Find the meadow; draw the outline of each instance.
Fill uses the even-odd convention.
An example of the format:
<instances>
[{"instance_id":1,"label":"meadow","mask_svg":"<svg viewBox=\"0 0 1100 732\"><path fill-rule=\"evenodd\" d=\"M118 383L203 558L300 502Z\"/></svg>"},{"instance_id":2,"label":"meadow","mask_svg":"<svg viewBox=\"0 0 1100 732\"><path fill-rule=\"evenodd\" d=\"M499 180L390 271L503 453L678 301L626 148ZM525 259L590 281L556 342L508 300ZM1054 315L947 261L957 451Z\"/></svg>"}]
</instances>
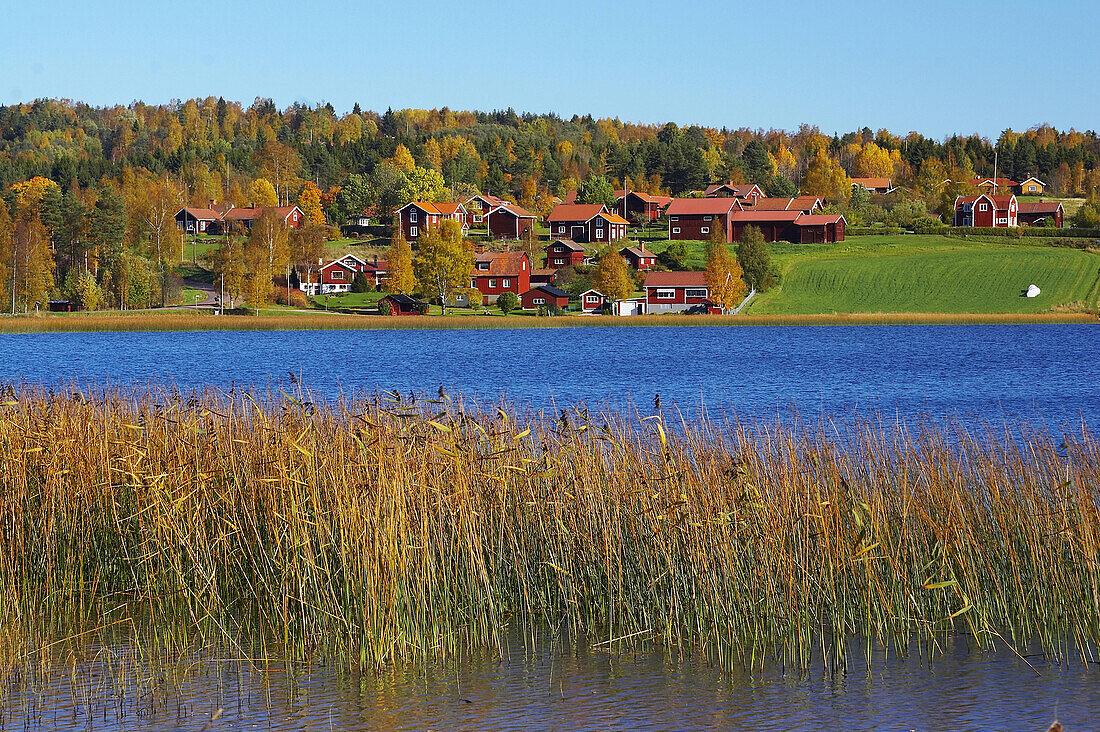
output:
<instances>
[{"instance_id":1,"label":"meadow","mask_svg":"<svg viewBox=\"0 0 1100 732\"><path fill-rule=\"evenodd\" d=\"M430 398L389 394L323 403L297 393L8 389L0 403L0 668L14 674L29 657L48 665L119 624L149 628L163 649L196 637L265 658L324 659L343 668L375 668L405 660L447 657L471 648L498 650L503 633L562 627L611 651L655 643L677 655L702 654L724 665L757 665L776 658L801 666L815 653L841 665L850 642L935 653L949 637L966 636L975 647L1039 648L1052 658L1093 657L1100 634L1100 454L1092 434L1062 435L992 428L974 433L944 423L907 427L880 423L683 423L673 411L594 414L581 405L546 414L477 406L441 391Z\"/></svg>"}]
</instances>

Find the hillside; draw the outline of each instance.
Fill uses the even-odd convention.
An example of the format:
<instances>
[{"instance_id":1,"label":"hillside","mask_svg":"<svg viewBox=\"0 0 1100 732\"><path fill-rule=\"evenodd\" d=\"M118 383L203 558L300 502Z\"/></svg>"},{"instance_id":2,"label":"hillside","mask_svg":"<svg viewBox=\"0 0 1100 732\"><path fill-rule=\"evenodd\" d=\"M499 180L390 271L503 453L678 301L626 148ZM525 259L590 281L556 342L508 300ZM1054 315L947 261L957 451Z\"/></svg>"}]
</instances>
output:
<instances>
[{"instance_id":1,"label":"hillside","mask_svg":"<svg viewBox=\"0 0 1100 732\"><path fill-rule=\"evenodd\" d=\"M753 314L873 313L927 312L932 313L1035 313L1075 303L1094 309L1100 296L1100 255L1075 249L993 243L969 243L937 236L903 236L899 237L852 237L840 244L815 246L775 245L775 261L782 273L781 286L758 297L748 310ZM1021 298L1021 292L1032 282L1043 290L1037 298Z\"/></svg>"}]
</instances>

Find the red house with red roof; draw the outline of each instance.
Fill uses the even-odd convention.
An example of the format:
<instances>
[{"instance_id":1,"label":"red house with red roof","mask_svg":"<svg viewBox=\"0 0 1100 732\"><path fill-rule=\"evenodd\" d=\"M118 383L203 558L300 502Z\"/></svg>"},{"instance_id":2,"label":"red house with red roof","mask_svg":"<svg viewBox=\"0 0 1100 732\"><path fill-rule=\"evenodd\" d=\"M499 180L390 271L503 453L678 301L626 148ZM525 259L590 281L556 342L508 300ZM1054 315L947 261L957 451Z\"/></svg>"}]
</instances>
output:
<instances>
[{"instance_id":1,"label":"red house with red roof","mask_svg":"<svg viewBox=\"0 0 1100 732\"><path fill-rule=\"evenodd\" d=\"M490 237L497 239L507 239L518 240L527 232L534 228L535 220L535 215L515 204L505 203L491 210L487 215L488 221L487 225Z\"/></svg>"},{"instance_id":2,"label":"red house with red roof","mask_svg":"<svg viewBox=\"0 0 1100 732\"><path fill-rule=\"evenodd\" d=\"M474 224L483 224L490 211L499 206L507 205L511 202L490 194L479 194L470 198L463 204L469 217L469 223Z\"/></svg>"},{"instance_id":3,"label":"red house with red roof","mask_svg":"<svg viewBox=\"0 0 1100 732\"><path fill-rule=\"evenodd\" d=\"M615 210L619 216L629 221L643 218L650 221L659 219L664 208L672 201L671 197L650 195L642 192L620 190L615 192L616 198Z\"/></svg>"},{"instance_id":4,"label":"red house with red roof","mask_svg":"<svg viewBox=\"0 0 1100 732\"><path fill-rule=\"evenodd\" d=\"M1064 209L1061 203L1056 201L1041 201L1035 202L1018 202L1018 224L1031 226L1044 223L1049 220L1053 222L1054 227L1062 229L1064 217Z\"/></svg>"},{"instance_id":5,"label":"red house with red roof","mask_svg":"<svg viewBox=\"0 0 1100 732\"><path fill-rule=\"evenodd\" d=\"M625 237L628 222L617 214L608 213L605 206L598 204L561 204L556 206L547 218L551 239L568 239L582 243L602 243L614 241Z\"/></svg>"},{"instance_id":6,"label":"red house with red roof","mask_svg":"<svg viewBox=\"0 0 1100 732\"><path fill-rule=\"evenodd\" d=\"M397 211L403 236L409 241L413 241L419 236L424 234L433 227L438 225L445 220L454 220L459 222L464 233L468 230L467 211L461 203L451 202L431 202L416 201L406 204Z\"/></svg>"},{"instance_id":7,"label":"red house with red roof","mask_svg":"<svg viewBox=\"0 0 1100 732\"><path fill-rule=\"evenodd\" d=\"M643 271L650 270L656 266L656 254L645 249L644 243L639 243L638 245L624 248L619 252L633 269Z\"/></svg>"},{"instance_id":8,"label":"red house with red roof","mask_svg":"<svg viewBox=\"0 0 1100 732\"><path fill-rule=\"evenodd\" d=\"M669 240L707 240L715 226L725 231L727 242L732 241L732 231L729 218L733 212L739 211L742 207L738 199L730 197L715 197L711 198L680 198L672 200L666 211L669 223Z\"/></svg>"},{"instance_id":9,"label":"red house with red roof","mask_svg":"<svg viewBox=\"0 0 1100 732\"><path fill-rule=\"evenodd\" d=\"M667 272L650 272L646 278L644 288L646 292L646 313L680 312L697 305L708 305L709 289L705 272L689 271L669 271Z\"/></svg>"},{"instance_id":10,"label":"red house with red roof","mask_svg":"<svg viewBox=\"0 0 1100 732\"><path fill-rule=\"evenodd\" d=\"M487 303L492 303L504 292L513 292L518 296L530 290L531 265L526 253L521 251L508 251L504 252L480 252L475 255L474 268L471 275L471 287L478 289Z\"/></svg>"},{"instance_id":11,"label":"red house with red roof","mask_svg":"<svg viewBox=\"0 0 1100 732\"><path fill-rule=\"evenodd\" d=\"M763 190L756 184L742 184L724 183L707 186L704 193L705 197L730 198L735 198L753 204L759 199L766 196Z\"/></svg>"},{"instance_id":12,"label":"red house with red roof","mask_svg":"<svg viewBox=\"0 0 1100 732\"><path fill-rule=\"evenodd\" d=\"M555 270L568 266L574 266L584 264L595 264L595 252L584 246L567 239L559 239L553 241L545 247L546 257L546 268Z\"/></svg>"},{"instance_id":13,"label":"red house with red roof","mask_svg":"<svg viewBox=\"0 0 1100 732\"><path fill-rule=\"evenodd\" d=\"M1018 203L1015 195L993 195L985 193L973 196L957 196L954 205L954 227L986 227L991 228L1014 227L1018 226Z\"/></svg>"}]
</instances>

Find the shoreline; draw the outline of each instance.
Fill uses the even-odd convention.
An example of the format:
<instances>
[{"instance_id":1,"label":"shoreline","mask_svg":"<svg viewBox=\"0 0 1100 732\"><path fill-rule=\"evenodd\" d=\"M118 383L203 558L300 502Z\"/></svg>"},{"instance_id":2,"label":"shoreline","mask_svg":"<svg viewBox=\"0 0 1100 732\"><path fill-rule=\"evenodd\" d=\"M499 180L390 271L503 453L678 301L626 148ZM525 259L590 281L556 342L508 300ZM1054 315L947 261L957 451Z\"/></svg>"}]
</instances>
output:
<instances>
[{"instance_id":1,"label":"shoreline","mask_svg":"<svg viewBox=\"0 0 1100 732\"><path fill-rule=\"evenodd\" d=\"M869 325L1071 324L1097 323L1097 315L1082 312L1006 313L870 313L779 315L649 315L624 317L608 316L507 317L499 315L482 316L478 315L452 317L426 316L389 317L300 311L258 315L216 315L207 313L172 311L144 311L140 313L110 312L6 317L0 318L0 333L203 331L389 330L439 330L604 327L711 327Z\"/></svg>"}]
</instances>

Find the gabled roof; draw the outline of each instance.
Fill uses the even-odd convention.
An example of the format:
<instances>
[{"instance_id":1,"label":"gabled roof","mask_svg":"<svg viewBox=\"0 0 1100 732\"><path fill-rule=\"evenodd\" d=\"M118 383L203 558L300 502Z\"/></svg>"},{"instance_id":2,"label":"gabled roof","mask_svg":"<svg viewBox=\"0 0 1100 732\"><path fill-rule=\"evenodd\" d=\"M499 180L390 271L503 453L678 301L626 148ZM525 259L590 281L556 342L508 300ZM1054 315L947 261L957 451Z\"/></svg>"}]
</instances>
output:
<instances>
[{"instance_id":1,"label":"gabled roof","mask_svg":"<svg viewBox=\"0 0 1100 732\"><path fill-rule=\"evenodd\" d=\"M606 298L606 295L599 291L593 288L580 293L580 297L590 294L594 294L598 295L603 298Z\"/></svg>"},{"instance_id":2,"label":"gabled roof","mask_svg":"<svg viewBox=\"0 0 1100 732\"><path fill-rule=\"evenodd\" d=\"M1037 202L1018 202L1018 213L1023 214L1054 214L1064 207L1057 201L1039 201Z\"/></svg>"},{"instance_id":3,"label":"gabled roof","mask_svg":"<svg viewBox=\"0 0 1100 732\"><path fill-rule=\"evenodd\" d=\"M755 184L743 184L723 183L709 185L705 190L705 195L709 197L715 193L723 189L729 190L733 195L733 197L744 198L750 197L754 189L758 195L763 196L763 191Z\"/></svg>"},{"instance_id":4,"label":"gabled roof","mask_svg":"<svg viewBox=\"0 0 1100 732\"><path fill-rule=\"evenodd\" d=\"M556 269L541 268L531 269L531 276L532 280L539 278L545 278L552 279L557 273Z\"/></svg>"},{"instance_id":5,"label":"gabled roof","mask_svg":"<svg viewBox=\"0 0 1100 732\"><path fill-rule=\"evenodd\" d=\"M390 293L383 297L382 300L391 300L398 304L405 305L423 305L426 304L406 294L400 293Z\"/></svg>"},{"instance_id":6,"label":"gabled roof","mask_svg":"<svg viewBox=\"0 0 1100 732\"><path fill-rule=\"evenodd\" d=\"M1020 183L1021 186L1031 181L1034 181L1045 187L1047 184L1042 181L1034 176L1030 176Z\"/></svg>"},{"instance_id":7,"label":"gabled roof","mask_svg":"<svg viewBox=\"0 0 1100 732\"><path fill-rule=\"evenodd\" d=\"M672 200L666 211L666 215L726 215L733 209L740 209L741 205L736 198L677 198Z\"/></svg>"},{"instance_id":8,"label":"gabled roof","mask_svg":"<svg viewBox=\"0 0 1100 732\"><path fill-rule=\"evenodd\" d=\"M746 210L759 211L779 211L788 210L811 211L824 205L824 199L818 196L806 195L793 198L762 198L757 200L756 204Z\"/></svg>"},{"instance_id":9,"label":"gabled roof","mask_svg":"<svg viewBox=\"0 0 1100 732\"><path fill-rule=\"evenodd\" d=\"M746 210L742 211L736 211L731 214L731 221L736 222L748 223L759 222L773 222L777 223L788 222L792 222L800 216L804 215L801 210L764 211L754 210Z\"/></svg>"},{"instance_id":10,"label":"gabled roof","mask_svg":"<svg viewBox=\"0 0 1100 732\"><path fill-rule=\"evenodd\" d=\"M478 194L468 199L465 203L468 204L472 201L476 200L488 204L491 209L492 208L502 205L507 205L509 202L499 197L489 194Z\"/></svg>"},{"instance_id":11,"label":"gabled roof","mask_svg":"<svg viewBox=\"0 0 1100 732\"><path fill-rule=\"evenodd\" d=\"M630 224L627 220L618 215L614 213L600 213L599 216L603 218L608 222L614 224Z\"/></svg>"},{"instance_id":12,"label":"gabled roof","mask_svg":"<svg viewBox=\"0 0 1100 732\"><path fill-rule=\"evenodd\" d=\"M652 195L638 191L626 190L619 190L614 193L617 200L621 200L629 195L633 195L640 199L646 203L653 203L662 206L666 205L673 200L671 196L662 196Z\"/></svg>"},{"instance_id":13,"label":"gabled roof","mask_svg":"<svg viewBox=\"0 0 1100 732\"><path fill-rule=\"evenodd\" d=\"M252 221L258 219L263 213L269 209L265 207L233 207L226 212L223 218L228 221ZM304 215L297 206L279 206L269 210L274 210L281 220L286 220L294 211L298 211L300 215Z\"/></svg>"},{"instance_id":14,"label":"gabled roof","mask_svg":"<svg viewBox=\"0 0 1100 732\"><path fill-rule=\"evenodd\" d=\"M523 208L515 204L507 203L507 202L491 209L487 214L490 215L503 211L508 213L518 218L528 218L532 219L536 218L535 215L527 211Z\"/></svg>"},{"instance_id":15,"label":"gabled roof","mask_svg":"<svg viewBox=\"0 0 1100 732\"><path fill-rule=\"evenodd\" d=\"M343 258L331 261L322 265L319 269L319 271L324 271L336 267L342 268L350 272L355 272L356 270L349 265L344 263Z\"/></svg>"},{"instance_id":16,"label":"gabled roof","mask_svg":"<svg viewBox=\"0 0 1100 732\"><path fill-rule=\"evenodd\" d=\"M531 288L528 292L522 294L527 294L534 291L541 291L556 298L568 297L568 293L560 289L547 284L543 284Z\"/></svg>"},{"instance_id":17,"label":"gabled roof","mask_svg":"<svg viewBox=\"0 0 1100 732\"><path fill-rule=\"evenodd\" d=\"M1021 184L1010 179L1000 177L994 178L976 177L970 182L974 185L992 187L995 182L997 188L1005 187L1010 188Z\"/></svg>"},{"instance_id":18,"label":"gabled roof","mask_svg":"<svg viewBox=\"0 0 1100 732\"><path fill-rule=\"evenodd\" d=\"M648 288L653 287L707 287L706 272L698 271L662 271L660 272L651 272L647 275L644 286Z\"/></svg>"},{"instance_id":19,"label":"gabled roof","mask_svg":"<svg viewBox=\"0 0 1100 732\"><path fill-rule=\"evenodd\" d=\"M214 221L219 219L220 217L217 212L209 208L201 208L185 207L176 212L176 217L181 213L186 212L195 219L199 220Z\"/></svg>"},{"instance_id":20,"label":"gabled roof","mask_svg":"<svg viewBox=\"0 0 1100 732\"><path fill-rule=\"evenodd\" d=\"M522 264L526 259L527 255L522 251L510 251L506 252L483 252L475 255L475 268L473 272L474 276L498 276L502 277L519 276L524 270ZM488 270L476 269L476 263L489 263Z\"/></svg>"},{"instance_id":21,"label":"gabled roof","mask_svg":"<svg viewBox=\"0 0 1100 732\"><path fill-rule=\"evenodd\" d=\"M460 212L466 213L465 208L462 203L454 202L433 202L413 201L398 209L400 211L410 206L414 206L430 214L445 216L451 217Z\"/></svg>"},{"instance_id":22,"label":"gabled roof","mask_svg":"<svg viewBox=\"0 0 1100 732\"><path fill-rule=\"evenodd\" d=\"M552 247L557 246L563 246L572 251L577 251L581 252L590 251L590 249L569 239L556 239L548 243L544 248L548 250Z\"/></svg>"},{"instance_id":23,"label":"gabled roof","mask_svg":"<svg viewBox=\"0 0 1100 732\"><path fill-rule=\"evenodd\" d=\"M853 185L859 185L868 188L890 188L891 179L887 177L853 177L851 180Z\"/></svg>"},{"instance_id":24,"label":"gabled roof","mask_svg":"<svg viewBox=\"0 0 1100 732\"><path fill-rule=\"evenodd\" d=\"M841 221L846 221L842 215L833 215L823 214L811 215L800 213L793 223L798 226L807 226L833 224L839 223Z\"/></svg>"},{"instance_id":25,"label":"gabled roof","mask_svg":"<svg viewBox=\"0 0 1100 732\"><path fill-rule=\"evenodd\" d=\"M995 210L1007 210L1015 196L1013 195L1003 195L980 194L968 196L957 196L955 201L954 208L958 209L961 205L972 204L983 198L994 204Z\"/></svg>"},{"instance_id":26,"label":"gabled roof","mask_svg":"<svg viewBox=\"0 0 1100 732\"><path fill-rule=\"evenodd\" d=\"M567 222L571 221L576 222L587 222L597 215L606 212L605 206L598 204L573 204L567 203L556 206L547 218L547 222Z\"/></svg>"},{"instance_id":27,"label":"gabled roof","mask_svg":"<svg viewBox=\"0 0 1100 732\"><path fill-rule=\"evenodd\" d=\"M644 249L644 245L640 247L631 246L620 250L620 254L628 253L638 258L647 257L656 257L655 253Z\"/></svg>"}]
</instances>

